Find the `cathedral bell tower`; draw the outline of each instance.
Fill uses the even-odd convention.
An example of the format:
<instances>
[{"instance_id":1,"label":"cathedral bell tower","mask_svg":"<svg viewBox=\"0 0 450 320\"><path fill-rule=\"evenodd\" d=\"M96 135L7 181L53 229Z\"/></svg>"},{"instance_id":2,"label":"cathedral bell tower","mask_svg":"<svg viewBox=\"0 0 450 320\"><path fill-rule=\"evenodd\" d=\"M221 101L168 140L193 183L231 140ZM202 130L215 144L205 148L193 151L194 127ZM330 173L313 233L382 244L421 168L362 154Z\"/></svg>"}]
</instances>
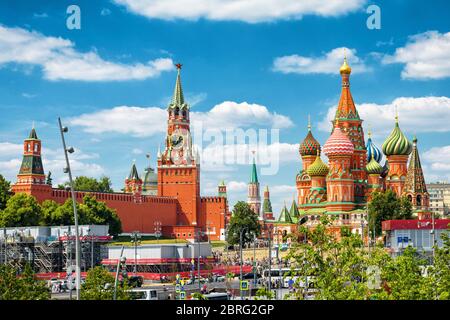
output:
<instances>
[{"instance_id":1,"label":"cathedral bell tower","mask_svg":"<svg viewBox=\"0 0 450 320\"><path fill-rule=\"evenodd\" d=\"M354 151L351 158L350 167L351 173L354 180L354 198L355 202L360 203L364 202L366 191L366 185L364 182L367 178L365 167L367 163L367 157L362 124L363 120L361 120L355 105L350 89L350 75L352 70L345 57L343 64L340 69L340 73L342 78L342 88L340 98L333 123L333 129L337 126L341 127L342 132L346 134L354 146Z\"/></svg>"},{"instance_id":2,"label":"cathedral bell tower","mask_svg":"<svg viewBox=\"0 0 450 320\"><path fill-rule=\"evenodd\" d=\"M178 199L177 216L177 225L184 226L197 226L198 218L198 213L200 206L200 166L198 153L194 153L190 129L189 107L184 98L181 82L181 64L177 64L177 77L174 91L172 99L167 109L168 117L168 122L167 133L165 141L165 148L163 152L158 152L158 196L173 197Z\"/></svg>"}]
</instances>

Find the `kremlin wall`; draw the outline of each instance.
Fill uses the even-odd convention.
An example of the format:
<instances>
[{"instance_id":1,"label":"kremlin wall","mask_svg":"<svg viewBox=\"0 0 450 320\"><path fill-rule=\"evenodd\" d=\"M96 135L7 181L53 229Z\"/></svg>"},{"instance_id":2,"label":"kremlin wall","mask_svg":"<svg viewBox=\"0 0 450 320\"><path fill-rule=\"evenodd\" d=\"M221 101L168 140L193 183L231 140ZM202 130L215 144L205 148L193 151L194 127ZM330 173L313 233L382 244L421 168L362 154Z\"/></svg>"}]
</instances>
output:
<instances>
[{"instance_id":1,"label":"kremlin wall","mask_svg":"<svg viewBox=\"0 0 450 320\"><path fill-rule=\"evenodd\" d=\"M206 233L211 240L224 240L226 220L229 216L226 192L226 187L224 183L218 186L218 196L204 197L200 196L200 163L198 153L194 152L190 131L189 106L184 100L180 73L181 65L177 65L178 73L173 98L167 109L168 115L168 127L164 152L158 152L158 166L156 175L150 166L146 170L142 181L134 162L129 175L125 181L124 193L76 192L77 201L82 202L84 195L88 193L111 208L116 210L122 224L123 233L130 233L136 231L146 234L155 234L157 225L161 227L162 235L166 237L185 239L198 239L199 232ZM52 187L50 178L45 175L41 157L41 141L33 127L28 138L24 140L23 158L17 181L12 187L12 192L17 193L22 192L32 195L40 202L47 200L53 200L61 204L71 197L70 192Z\"/></svg>"},{"instance_id":2,"label":"kremlin wall","mask_svg":"<svg viewBox=\"0 0 450 320\"><path fill-rule=\"evenodd\" d=\"M263 203L261 203L260 188L255 160L251 167L247 201L264 226L272 226L278 236L295 231L301 217L308 216L307 225L314 228L322 214L331 215L337 218L331 228L338 233L344 225L354 233L361 234L367 221L367 205L373 191L392 190L399 196L406 196L412 203L415 214L421 219L430 219L429 198L419 157L417 137L410 141L400 129L398 115L395 116L394 128L383 144L382 151L372 142L370 131L366 143L362 124L350 90L350 80L351 68L345 59L340 71L342 80L340 100L332 123L330 136L323 146L314 138L309 122L307 135L300 144L301 168L294 179L298 193L289 210L285 206L275 220L270 199L269 187L265 187ZM218 185L218 196L204 197L200 196L200 164L198 152L193 148L190 130L189 106L184 99L180 75L181 65L177 65L178 71L173 97L167 109L168 123L164 150L159 150L157 157L157 174L150 166L146 170L142 181L134 162L125 183L124 193L90 193L116 211L121 220L124 234L134 231L151 234L155 232L155 223L160 222L163 236L175 238L194 239L198 231L207 232L211 240L224 240L226 223L230 217L228 206L225 182ZM34 128L24 143L23 161L16 183L12 187L13 192L24 192L35 196L39 202L49 199L62 203L71 196L68 192L53 188L45 175L41 158L41 143ZM80 202L86 192L77 192L77 198ZM322 153L329 159L326 164L321 157ZM383 152L386 159L382 165Z\"/></svg>"}]
</instances>

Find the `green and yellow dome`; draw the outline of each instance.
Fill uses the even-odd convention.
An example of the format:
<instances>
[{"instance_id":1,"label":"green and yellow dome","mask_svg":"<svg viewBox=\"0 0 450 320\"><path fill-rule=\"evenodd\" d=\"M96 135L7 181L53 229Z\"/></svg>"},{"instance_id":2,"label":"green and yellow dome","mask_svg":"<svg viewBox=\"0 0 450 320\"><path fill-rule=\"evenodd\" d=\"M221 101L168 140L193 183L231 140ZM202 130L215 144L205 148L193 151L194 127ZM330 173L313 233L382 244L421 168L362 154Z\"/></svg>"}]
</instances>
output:
<instances>
[{"instance_id":1,"label":"green and yellow dome","mask_svg":"<svg viewBox=\"0 0 450 320\"><path fill-rule=\"evenodd\" d=\"M328 174L329 170L328 166L324 163L323 162L320 157L320 148L317 152L317 155L315 161L308 167L307 172L309 176L325 176Z\"/></svg>"},{"instance_id":2,"label":"green and yellow dome","mask_svg":"<svg viewBox=\"0 0 450 320\"><path fill-rule=\"evenodd\" d=\"M366 170L368 174L380 174L383 172L383 168L376 160L372 154L371 160L369 162L366 166Z\"/></svg>"},{"instance_id":3,"label":"green and yellow dome","mask_svg":"<svg viewBox=\"0 0 450 320\"><path fill-rule=\"evenodd\" d=\"M412 145L410 141L406 137L400 129L398 123L398 119L396 116L396 121L395 126L393 130L389 136L385 141L382 146L383 153L387 156L394 155L409 155L412 151Z\"/></svg>"}]
</instances>

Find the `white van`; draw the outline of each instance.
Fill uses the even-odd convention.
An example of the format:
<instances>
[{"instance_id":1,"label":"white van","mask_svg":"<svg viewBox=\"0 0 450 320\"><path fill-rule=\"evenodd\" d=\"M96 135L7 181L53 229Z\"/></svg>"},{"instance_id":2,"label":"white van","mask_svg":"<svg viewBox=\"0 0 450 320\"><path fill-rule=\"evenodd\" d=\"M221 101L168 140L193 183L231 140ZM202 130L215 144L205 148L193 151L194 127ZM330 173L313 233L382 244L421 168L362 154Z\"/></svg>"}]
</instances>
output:
<instances>
[{"instance_id":1,"label":"white van","mask_svg":"<svg viewBox=\"0 0 450 320\"><path fill-rule=\"evenodd\" d=\"M164 291L159 291L155 289L133 289L135 290L130 290L128 291L132 300L167 300L168 298L168 292Z\"/></svg>"}]
</instances>

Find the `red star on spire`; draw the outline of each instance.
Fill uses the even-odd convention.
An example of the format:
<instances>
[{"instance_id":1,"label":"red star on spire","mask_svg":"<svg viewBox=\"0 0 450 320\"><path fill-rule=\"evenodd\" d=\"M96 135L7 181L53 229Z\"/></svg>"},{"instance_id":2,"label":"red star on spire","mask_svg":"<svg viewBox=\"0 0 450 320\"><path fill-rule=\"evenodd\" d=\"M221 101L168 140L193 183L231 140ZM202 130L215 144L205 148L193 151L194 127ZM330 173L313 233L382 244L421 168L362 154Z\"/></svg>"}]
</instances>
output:
<instances>
[{"instance_id":1,"label":"red star on spire","mask_svg":"<svg viewBox=\"0 0 450 320\"><path fill-rule=\"evenodd\" d=\"M175 65L178 70L180 70L182 68L182 64L178 63L176 64Z\"/></svg>"}]
</instances>

